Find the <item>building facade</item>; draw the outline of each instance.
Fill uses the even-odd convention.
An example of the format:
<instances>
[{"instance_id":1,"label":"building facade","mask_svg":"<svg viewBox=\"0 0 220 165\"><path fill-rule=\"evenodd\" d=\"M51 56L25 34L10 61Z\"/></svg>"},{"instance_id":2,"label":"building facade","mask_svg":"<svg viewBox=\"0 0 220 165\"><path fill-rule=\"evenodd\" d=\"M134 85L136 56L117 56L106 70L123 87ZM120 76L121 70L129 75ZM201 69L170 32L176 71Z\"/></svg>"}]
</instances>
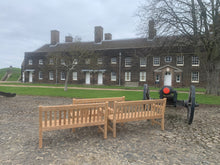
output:
<instances>
[{"instance_id":1,"label":"building facade","mask_svg":"<svg viewBox=\"0 0 220 165\"><path fill-rule=\"evenodd\" d=\"M112 40L112 36L109 32L103 35L103 28L100 26L96 26L94 32L94 41L88 42L73 42L73 37L67 36L64 43L59 43L59 31L55 30L51 31L51 43L45 45L33 52L26 52L24 56L24 60L22 64L22 81L32 83L64 83L67 77L67 68L65 67L67 63L73 65L74 69L70 70L68 77L68 84L75 84L109 85L130 86L142 86L143 84L147 84L151 86L156 86L160 87L166 85L176 87L187 87L192 85L204 87L206 84L205 72L199 59L198 56L194 55L191 46L186 44L181 46L175 43L164 43L162 38L156 36L156 31L151 23L149 26L150 28L148 38L142 38L115 40Z\"/></svg>"}]
</instances>

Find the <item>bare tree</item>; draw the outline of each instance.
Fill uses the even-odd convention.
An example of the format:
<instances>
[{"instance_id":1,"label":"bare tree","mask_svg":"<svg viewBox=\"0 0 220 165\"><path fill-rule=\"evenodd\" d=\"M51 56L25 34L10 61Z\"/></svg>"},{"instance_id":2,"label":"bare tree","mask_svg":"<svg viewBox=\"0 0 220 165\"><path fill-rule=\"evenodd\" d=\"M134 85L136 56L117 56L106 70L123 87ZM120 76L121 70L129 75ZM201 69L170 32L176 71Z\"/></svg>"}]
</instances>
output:
<instances>
[{"instance_id":1,"label":"bare tree","mask_svg":"<svg viewBox=\"0 0 220 165\"><path fill-rule=\"evenodd\" d=\"M79 40L74 43L65 51L50 52L48 55L48 59L53 59L55 66L56 72L58 71L56 70L61 70L65 71L65 80L64 91L68 91L67 90L69 79L70 73L75 70L78 70L83 69L81 68L85 66L85 60L92 57L93 61L97 58L96 54L91 46L83 43L82 44ZM96 66L91 64L92 65L90 65L86 67L93 68Z\"/></svg>"},{"instance_id":2,"label":"bare tree","mask_svg":"<svg viewBox=\"0 0 220 165\"><path fill-rule=\"evenodd\" d=\"M182 36L187 40L188 44L193 46L194 53L198 55L205 68L207 77L206 93L211 94L218 95L219 87L219 70L215 68L217 68L217 62L220 58L220 16L219 14L220 0L146 0L146 3L141 5L137 12L141 22L139 30L144 34L147 32L146 23L153 18L156 24L159 35L168 36L172 35L173 36Z\"/></svg>"}]
</instances>

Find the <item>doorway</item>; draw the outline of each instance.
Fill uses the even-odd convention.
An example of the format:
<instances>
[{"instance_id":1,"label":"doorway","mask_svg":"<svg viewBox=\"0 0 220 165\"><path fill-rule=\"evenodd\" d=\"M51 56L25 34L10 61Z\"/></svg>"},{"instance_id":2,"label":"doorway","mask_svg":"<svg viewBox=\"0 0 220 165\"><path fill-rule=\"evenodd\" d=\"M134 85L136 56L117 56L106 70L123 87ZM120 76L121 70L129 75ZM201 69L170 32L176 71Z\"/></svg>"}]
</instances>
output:
<instances>
[{"instance_id":1,"label":"doorway","mask_svg":"<svg viewBox=\"0 0 220 165\"><path fill-rule=\"evenodd\" d=\"M103 83L103 73L98 73L98 85L102 85Z\"/></svg>"},{"instance_id":2,"label":"doorway","mask_svg":"<svg viewBox=\"0 0 220 165\"><path fill-rule=\"evenodd\" d=\"M86 78L85 82L86 84L90 84L90 72L86 72Z\"/></svg>"},{"instance_id":3,"label":"doorway","mask_svg":"<svg viewBox=\"0 0 220 165\"><path fill-rule=\"evenodd\" d=\"M172 74L170 72L166 72L164 76L164 86L172 86Z\"/></svg>"}]
</instances>

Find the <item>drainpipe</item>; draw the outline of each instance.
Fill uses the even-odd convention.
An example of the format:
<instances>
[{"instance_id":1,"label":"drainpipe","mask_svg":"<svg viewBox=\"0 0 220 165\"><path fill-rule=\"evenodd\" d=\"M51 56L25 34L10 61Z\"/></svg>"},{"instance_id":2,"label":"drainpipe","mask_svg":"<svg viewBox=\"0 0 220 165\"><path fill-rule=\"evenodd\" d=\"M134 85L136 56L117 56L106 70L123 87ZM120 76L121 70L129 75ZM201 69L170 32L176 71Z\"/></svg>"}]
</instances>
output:
<instances>
[{"instance_id":1,"label":"drainpipe","mask_svg":"<svg viewBox=\"0 0 220 165\"><path fill-rule=\"evenodd\" d=\"M121 52L119 52L119 86L121 86Z\"/></svg>"},{"instance_id":2,"label":"drainpipe","mask_svg":"<svg viewBox=\"0 0 220 165\"><path fill-rule=\"evenodd\" d=\"M57 80L57 57L56 60L56 85L58 83Z\"/></svg>"}]
</instances>

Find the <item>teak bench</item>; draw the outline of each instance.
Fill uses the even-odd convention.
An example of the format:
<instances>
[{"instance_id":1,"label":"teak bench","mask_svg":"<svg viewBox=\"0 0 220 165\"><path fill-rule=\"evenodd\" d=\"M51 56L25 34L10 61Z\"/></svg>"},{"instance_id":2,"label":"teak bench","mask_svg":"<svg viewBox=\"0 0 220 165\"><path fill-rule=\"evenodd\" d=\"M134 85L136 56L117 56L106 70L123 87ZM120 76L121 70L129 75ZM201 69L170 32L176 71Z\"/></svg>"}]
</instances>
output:
<instances>
[{"instance_id":1,"label":"teak bench","mask_svg":"<svg viewBox=\"0 0 220 165\"><path fill-rule=\"evenodd\" d=\"M79 104L74 105L70 105L48 106L39 106L39 148L42 148L42 144L43 132L48 131L63 129L74 128L92 126L98 126L101 131L103 132L105 140L107 137L107 128L108 106L108 102L104 103L88 104L83 104L79 105ZM103 124L104 128L101 127Z\"/></svg>"},{"instance_id":2,"label":"teak bench","mask_svg":"<svg viewBox=\"0 0 220 165\"><path fill-rule=\"evenodd\" d=\"M120 102L121 101L125 101L125 96L121 96L123 97L114 97L102 98L98 98L82 99L77 99L73 98L73 104L82 104L97 103L101 103L106 102L110 103L108 105L110 110L113 111L114 106L114 102L116 101Z\"/></svg>"},{"instance_id":3,"label":"teak bench","mask_svg":"<svg viewBox=\"0 0 220 165\"><path fill-rule=\"evenodd\" d=\"M147 120L148 119L152 120L152 124L154 124L155 123L160 125L162 130L164 130L164 116L166 104L166 98L163 99L151 100L131 101L115 102L113 114L109 114L108 119L109 120L108 125L108 129L110 129L113 133L113 137L116 137L116 123L123 123L131 121ZM161 120L160 122L155 120L155 119L159 119ZM112 127L110 126L110 122L112 123Z\"/></svg>"}]
</instances>

